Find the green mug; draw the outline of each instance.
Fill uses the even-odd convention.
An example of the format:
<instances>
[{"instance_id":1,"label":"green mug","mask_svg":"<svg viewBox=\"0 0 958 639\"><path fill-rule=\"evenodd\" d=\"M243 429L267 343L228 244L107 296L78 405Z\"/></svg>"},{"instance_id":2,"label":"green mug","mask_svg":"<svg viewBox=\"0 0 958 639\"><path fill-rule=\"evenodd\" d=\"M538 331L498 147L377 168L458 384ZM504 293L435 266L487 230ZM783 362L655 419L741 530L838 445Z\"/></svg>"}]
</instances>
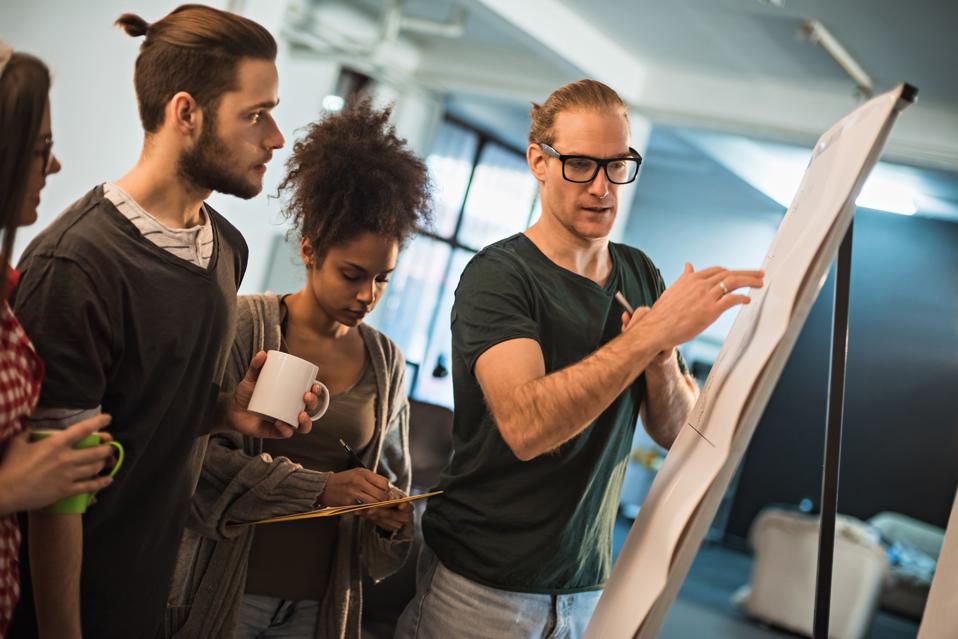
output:
<instances>
[{"instance_id":1,"label":"green mug","mask_svg":"<svg viewBox=\"0 0 958 639\"><path fill-rule=\"evenodd\" d=\"M42 509L46 512L56 514L83 514L92 501L94 493L86 492L64 498ZM78 441L73 447L77 449L91 448L103 444L113 446L119 452L116 461L108 476L113 477L119 471L124 459L124 448L118 441L104 441L99 433L93 433ZM31 431L30 441L37 441L61 431L44 429Z\"/></svg>"}]
</instances>

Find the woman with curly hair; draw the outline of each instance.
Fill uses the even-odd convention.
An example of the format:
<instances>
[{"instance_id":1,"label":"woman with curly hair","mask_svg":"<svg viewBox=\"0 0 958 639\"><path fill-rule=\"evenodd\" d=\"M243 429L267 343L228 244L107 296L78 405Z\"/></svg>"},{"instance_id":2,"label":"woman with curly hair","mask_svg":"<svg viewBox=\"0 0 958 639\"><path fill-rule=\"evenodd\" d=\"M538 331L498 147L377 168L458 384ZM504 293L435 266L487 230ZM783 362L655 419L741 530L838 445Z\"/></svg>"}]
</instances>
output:
<instances>
[{"instance_id":1,"label":"woman with curly hair","mask_svg":"<svg viewBox=\"0 0 958 639\"><path fill-rule=\"evenodd\" d=\"M388 123L390 109L375 110L367 98L312 125L294 148L280 191L289 194L287 213L299 238L306 271L304 288L289 295L255 295L239 297L239 323L227 377L238 380L255 354L276 348L313 362L331 394L330 408L310 434L285 440L254 439L231 433L218 433L211 439L193 504L191 525L183 540L168 608L167 635L182 637L360 637L362 569L377 581L394 572L405 559L413 531L410 505L365 511L363 516L313 519L254 527L249 522L324 506L336 506L400 496L409 490L408 405L403 382L406 361L394 343L362 321L382 297L402 244L430 216L430 191L425 167ZM352 468L339 439L356 451L366 468Z\"/></svg>"}]
</instances>

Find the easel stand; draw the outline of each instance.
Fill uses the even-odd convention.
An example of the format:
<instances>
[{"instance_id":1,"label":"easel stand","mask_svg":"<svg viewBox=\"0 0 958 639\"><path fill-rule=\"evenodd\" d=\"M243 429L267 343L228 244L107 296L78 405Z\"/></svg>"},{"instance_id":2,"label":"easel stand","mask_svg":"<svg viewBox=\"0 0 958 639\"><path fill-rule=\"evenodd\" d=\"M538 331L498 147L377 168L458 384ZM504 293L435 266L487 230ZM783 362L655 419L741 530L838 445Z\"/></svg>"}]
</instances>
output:
<instances>
[{"instance_id":1,"label":"easel stand","mask_svg":"<svg viewBox=\"0 0 958 639\"><path fill-rule=\"evenodd\" d=\"M834 303L831 348L831 365L827 406L827 420L821 500L821 517L813 631L813 639L828 639L828 635L834 552L834 545L843 418L844 392L847 350L850 279L854 218L852 220L838 251Z\"/></svg>"}]
</instances>

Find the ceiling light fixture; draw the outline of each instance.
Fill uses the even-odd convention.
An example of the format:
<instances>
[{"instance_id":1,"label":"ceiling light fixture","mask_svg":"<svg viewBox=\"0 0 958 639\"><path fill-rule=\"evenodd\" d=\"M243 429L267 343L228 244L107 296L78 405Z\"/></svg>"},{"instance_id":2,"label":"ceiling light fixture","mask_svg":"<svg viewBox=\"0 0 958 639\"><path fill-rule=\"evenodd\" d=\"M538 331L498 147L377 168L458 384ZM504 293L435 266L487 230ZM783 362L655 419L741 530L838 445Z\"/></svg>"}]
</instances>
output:
<instances>
[{"instance_id":1,"label":"ceiling light fixture","mask_svg":"<svg viewBox=\"0 0 958 639\"><path fill-rule=\"evenodd\" d=\"M329 94L322 99L322 106L324 110L330 113L338 113L345 107L345 99L339 95L333 94Z\"/></svg>"},{"instance_id":2,"label":"ceiling light fixture","mask_svg":"<svg viewBox=\"0 0 958 639\"><path fill-rule=\"evenodd\" d=\"M819 20L807 20L801 27L799 34L810 41L820 44L854 81L860 94L866 98L873 96L873 82L870 76L826 27Z\"/></svg>"}]
</instances>

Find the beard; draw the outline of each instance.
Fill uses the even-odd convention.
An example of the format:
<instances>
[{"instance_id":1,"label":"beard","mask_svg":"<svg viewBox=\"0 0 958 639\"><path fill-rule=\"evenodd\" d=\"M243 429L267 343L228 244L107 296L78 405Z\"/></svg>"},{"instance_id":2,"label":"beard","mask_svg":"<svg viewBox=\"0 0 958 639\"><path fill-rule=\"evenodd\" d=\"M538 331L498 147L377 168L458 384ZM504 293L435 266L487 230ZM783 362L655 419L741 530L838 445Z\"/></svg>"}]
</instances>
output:
<instances>
[{"instance_id":1,"label":"beard","mask_svg":"<svg viewBox=\"0 0 958 639\"><path fill-rule=\"evenodd\" d=\"M262 186L244 176L244 171L237 168L231 159L232 154L225 143L215 132L215 119L211 117L204 121L203 130L195 146L180 157L178 173L201 189L214 191L247 199L254 197L261 191Z\"/></svg>"}]
</instances>

